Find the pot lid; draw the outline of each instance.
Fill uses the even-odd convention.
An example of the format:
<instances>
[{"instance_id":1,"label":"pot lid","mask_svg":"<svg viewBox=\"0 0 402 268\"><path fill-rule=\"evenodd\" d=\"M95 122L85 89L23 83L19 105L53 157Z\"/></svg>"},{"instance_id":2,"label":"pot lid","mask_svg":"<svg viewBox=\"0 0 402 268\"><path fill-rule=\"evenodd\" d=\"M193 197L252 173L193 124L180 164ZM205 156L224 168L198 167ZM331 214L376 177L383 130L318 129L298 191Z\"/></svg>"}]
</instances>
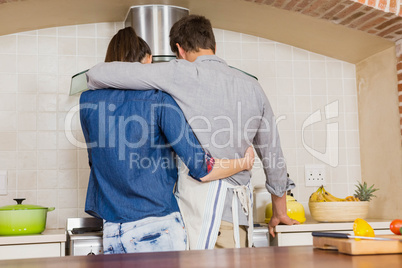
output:
<instances>
[{"instance_id":1,"label":"pot lid","mask_svg":"<svg viewBox=\"0 0 402 268\"><path fill-rule=\"evenodd\" d=\"M14 205L9 205L1 207L0 206L0 211L11 210L24 210L41 209L49 209L46 207L41 206L37 205L23 204L22 203L23 200L24 202L25 198L15 198L17 199L12 199L14 200L18 203Z\"/></svg>"}]
</instances>

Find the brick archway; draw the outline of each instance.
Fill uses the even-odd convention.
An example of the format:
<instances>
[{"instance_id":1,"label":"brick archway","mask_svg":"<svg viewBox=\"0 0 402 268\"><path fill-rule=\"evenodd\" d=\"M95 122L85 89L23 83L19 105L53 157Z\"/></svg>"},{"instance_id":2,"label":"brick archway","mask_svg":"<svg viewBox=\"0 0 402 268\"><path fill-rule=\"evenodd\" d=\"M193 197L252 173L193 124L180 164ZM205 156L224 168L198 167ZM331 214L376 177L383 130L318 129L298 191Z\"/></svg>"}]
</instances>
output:
<instances>
[{"instance_id":1,"label":"brick archway","mask_svg":"<svg viewBox=\"0 0 402 268\"><path fill-rule=\"evenodd\" d=\"M329 21L333 23L375 35L395 42L396 46L396 50L398 81L398 97L400 118L401 136L402 134L402 13L401 0L321 0L245 0L243 1L252 2L258 4L267 5L286 10Z\"/></svg>"}]
</instances>

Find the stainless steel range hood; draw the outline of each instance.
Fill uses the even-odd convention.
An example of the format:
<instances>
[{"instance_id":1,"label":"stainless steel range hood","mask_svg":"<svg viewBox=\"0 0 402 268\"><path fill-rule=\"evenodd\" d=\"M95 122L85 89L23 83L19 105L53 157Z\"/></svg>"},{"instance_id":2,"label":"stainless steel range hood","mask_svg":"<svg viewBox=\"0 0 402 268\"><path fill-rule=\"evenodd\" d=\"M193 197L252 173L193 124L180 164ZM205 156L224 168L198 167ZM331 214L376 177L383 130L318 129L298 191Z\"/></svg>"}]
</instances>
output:
<instances>
[{"instance_id":1,"label":"stainless steel range hood","mask_svg":"<svg viewBox=\"0 0 402 268\"><path fill-rule=\"evenodd\" d=\"M125 27L133 27L137 34L147 42L151 49L153 56L153 63L169 61L176 58L176 55L170 50L169 37L170 30L174 23L183 17L187 16L190 13L188 9L181 7L166 5L141 5L130 7L125 20ZM87 85L86 72L89 70L85 70L73 76L71 80L70 91L70 95L72 95L88 90Z\"/></svg>"},{"instance_id":2,"label":"stainless steel range hood","mask_svg":"<svg viewBox=\"0 0 402 268\"><path fill-rule=\"evenodd\" d=\"M171 50L169 43L169 36L170 30L174 23L183 17L189 15L189 10L185 8L167 5L140 5L130 7L125 20L125 27L133 27L137 34L147 42L151 49L153 56L153 62L168 61L177 57Z\"/></svg>"}]
</instances>

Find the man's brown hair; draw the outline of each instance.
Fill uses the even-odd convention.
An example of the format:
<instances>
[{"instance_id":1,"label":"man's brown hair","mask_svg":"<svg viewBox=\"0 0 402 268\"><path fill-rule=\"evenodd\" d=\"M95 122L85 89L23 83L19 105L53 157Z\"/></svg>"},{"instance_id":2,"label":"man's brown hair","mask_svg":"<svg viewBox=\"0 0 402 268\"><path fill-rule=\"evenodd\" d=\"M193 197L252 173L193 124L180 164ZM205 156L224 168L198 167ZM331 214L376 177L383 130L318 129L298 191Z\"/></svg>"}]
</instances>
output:
<instances>
[{"instance_id":1,"label":"man's brown hair","mask_svg":"<svg viewBox=\"0 0 402 268\"><path fill-rule=\"evenodd\" d=\"M187 52L197 52L201 49L211 49L215 54L215 38L213 33L212 26L209 20L203 16L197 15L190 15L182 18L173 25L170 31L170 46L172 51L177 55L179 54L176 44L177 43Z\"/></svg>"},{"instance_id":2,"label":"man's brown hair","mask_svg":"<svg viewBox=\"0 0 402 268\"><path fill-rule=\"evenodd\" d=\"M147 54L151 55L151 51L147 43L137 35L132 27L127 27L120 30L114 35L109 44L105 58L105 62L119 61L126 62L140 62Z\"/></svg>"}]
</instances>

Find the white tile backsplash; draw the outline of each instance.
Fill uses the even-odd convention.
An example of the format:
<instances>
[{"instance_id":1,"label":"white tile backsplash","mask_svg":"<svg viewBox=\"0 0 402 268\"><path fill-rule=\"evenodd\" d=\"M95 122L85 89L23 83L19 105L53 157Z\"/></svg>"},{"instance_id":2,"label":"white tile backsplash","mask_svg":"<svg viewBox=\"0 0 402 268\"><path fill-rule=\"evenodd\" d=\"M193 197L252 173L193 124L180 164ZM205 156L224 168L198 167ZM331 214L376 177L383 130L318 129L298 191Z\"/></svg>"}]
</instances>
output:
<instances>
[{"instance_id":1,"label":"white tile backsplash","mask_svg":"<svg viewBox=\"0 0 402 268\"><path fill-rule=\"evenodd\" d=\"M18 77L14 72L14 74L10 73L0 73L0 92L5 93L14 93L17 91Z\"/></svg>"},{"instance_id":2,"label":"white tile backsplash","mask_svg":"<svg viewBox=\"0 0 402 268\"><path fill-rule=\"evenodd\" d=\"M80 56L96 56L96 39L94 38L78 38L77 45L77 54Z\"/></svg>"},{"instance_id":3,"label":"white tile backsplash","mask_svg":"<svg viewBox=\"0 0 402 268\"><path fill-rule=\"evenodd\" d=\"M27 92L36 93L37 91L37 87L38 75L36 74L23 74L18 73L18 92Z\"/></svg>"},{"instance_id":4,"label":"white tile backsplash","mask_svg":"<svg viewBox=\"0 0 402 268\"><path fill-rule=\"evenodd\" d=\"M234 60L232 59L238 60L242 59L242 46L240 42L226 42L228 43L224 43L225 55L225 59L230 60Z\"/></svg>"},{"instance_id":5,"label":"white tile backsplash","mask_svg":"<svg viewBox=\"0 0 402 268\"><path fill-rule=\"evenodd\" d=\"M115 27L115 23L110 22L108 23L100 23L96 24L96 36L99 38L104 37L109 38L114 35L117 31L117 30Z\"/></svg>"},{"instance_id":6,"label":"white tile backsplash","mask_svg":"<svg viewBox=\"0 0 402 268\"><path fill-rule=\"evenodd\" d=\"M278 61L291 61L292 59L292 46L286 45L287 44L276 43L275 59Z\"/></svg>"},{"instance_id":7,"label":"white tile backsplash","mask_svg":"<svg viewBox=\"0 0 402 268\"><path fill-rule=\"evenodd\" d=\"M259 48L259 60L262 61L274 61L275 59L275 44L273 43L268 43L260 42L259 44L258 42Z\"/></svg>"},{"instance_id":8,"label":"white tile backsplash","mask_svg":"<svg viewBox=\"0 0 402 268\"><path fill-rule=\"evenodd\" d=\"M224 37L223 41L226 42L241 42L241 33L239 33L231 31L223 31L223 35Z\"/></svg>"},{"instance_id":9,"label":"white tile backsplash","mask_svg":"<svg viewBox=\"0 0 402 268\"><path fill-rule=\"evenodd\" d=\"M38 190L37 202L38 204L39 205L47 207L57 207L57 202L58 192L53 190ZM54 211L52 212L48 212L47 218L48 216L47 222L48 226L52 224L51 221L49 223L49 217L54 216L52 215L56 213Z\"/></svg>"},{"instance_id":10,"label":"white tile backsplash","mask_svg":"<svg viewBox=\"0 0 402 268\"><path fill-rule=\"evenodd\" d=\"M0 169L3 170L16 170L17 166L17 152L13 151L5 151L1 150L0 153Z\"/></svg>"},{"instance_id":11,"label":"white tile backsplash","mask_svg":"<svg viewBox=\"0 0 402 268\"><path fill-rule=\"evenodd\" d=\"M18 151L17 165L17 169L20 170L36 170L37 168L37 152L35 151Z\"/></svg>"},{"instance_id":12,"label":"white tile backsplash","mask_svg":"<svg viewBox=\"0 0 402 268\"><path fill-rule=\"evenodd\" d=\"M59 74L67 75L71 77L73 75L77 73L77 57L75 56L59 56L58 61L58 70Z\"/></svg>"},{"instance_id":13,"label":"white tile backsplash","mask_svg":"<svg viewBox=\"0 0 402 268\"><path fill-rule=\"evenodd\" d=\"M16 151L17 149L17 132L0 132L0 150L3 151Z\"/></svg>"},{"instance_id":14,"label":"white tile backsplash","mask_svg":"<svg viewBox=\"0 0 402 268\"><path fill-rule=\"evenodd\" d=\"M45 28L43 29L39 29L38 32L38 36L53 36L51 37L57 36L57 34L58 28Z\"/></svg>"},{"instance_id":15,"label":"white tile backsplash","mask_svg":"<svg viewBox=\"0 0 402 268\"><path fill-rule=\"evenodd\" d=\"M18 73L31 73L36 74L38 71L38 56L36 55L22 55L18 54L17 57L17 69Z\"/></svg>"},{"instance_id":16,"label":"white tile backsplash","mask_svg":"<svg viewBox=\"0 0 402 268\"><path fill-rule=\"evenodd\" d=\"M57 74L58 72L58 56L56 55L40 55L38 58L38 73L45 74Z\"/></svg>"},{"instance_id":17,"label":"white tile backsplash","mask_svg":"<svg viewBox=\"0 0 402 268\"><path fill-rule=\"evenodd\" d=\"M57 111L57 96L54 94L38 94L37 98L38 100L38 111L43 112L53 112Z\"/></svg>"},{"instance_id":18,"label":"white tile backsplash","mask_svg":"<svg viewBox=\"0 0 402 268\"><path fill-rule=\"evenodd\" d=\"M293 48L293 60L296 61L308 61L309 59L309 55L308 51L294 47Z\"/></svg>"},{"instance_id":19,"label":"white tile backsplash","mask_svg":"<svg viewBox=\"0 0 402 268\"><path fill-rule=\"evenodd\" d=\"M108 38L97 38L96 41L96 56L100 57L104 59L105 57L105 50L106 52L109 44L110 39Z\"/></svg>"},{"instance_id":20,"label":"white tile backsplash","mask_svg":"<svg viewBox=\"0 0 402 268\"><path fill-rule=\"evenodd\" d=\"M0 36L0 54L11 54L16 53L17 49L17 45L16 47L17 41L17 35L13 34L12 35Z\"/></svg>"},{"instance_id":21,"label":"white tile backsplash","mask_svg":"<svg viewBox=\"0 0 402 268\"><path fill-rule=\"evenodd\" d=\"M60 189L59 192L58 200L58 204L59 208L75 208L76 210L78 203L78 190L76 189Z\"/></svg>"},{"instance_id":22,"label":"white tile backsplash","mask_svg":"<svg viewBox=\"0 0 402 268\"><path fill-rule=\"evenodd\" d=\"M42 73L38 75L37 80L37 91L41 93L56 93L58 89L58 79L57 81L58 75L56 74L50 73L46 74L42 74ZM57 69L57 66L54 67Z\"/></svg>"},{"instance_id":23,"label":"white tile backsplash","mask_svg":"<svg viewBox=\"0 0 402 268\"><path fill-rule=\"evenodd\" d=\"M75 26L67 26L55 28L57 29L57 33L58 37L76 37L77 33L77 26L73 25Z\"/></svg>"},{"instance_id":24,"label":"white tile backsplash","mask_svg":"<svg viewBox=\"0 0 402 268\"><path fill-rule=\"evenodd\" d=\"M326 76L326 66L325 61L316 61L312 60L311 62L310 60L310 77L313 78L325 78Z\"/></svg>"},{"instance_id":25,"label":"white tile backsplash","mask_svg":"<svg viewBox=\"0 0 402 268\"><path fill-rule=\"evenodd\" d=\"M258 52L258 43L254 42L256 43L242 43L242 58L247 60L257 60L258 58L259 53Z\"/></svg>"},{"instance_id":26,"label":"white tile backsplash","mask_svg":"<svg viewBox=\"0 0 402 268\"><path fill-rule=\"evenodd\" d=\"M19 35L17 41L17 53L20 55L28 54L31 55L36 55L38 51L38 40L37 36L29 36Z\"/></svg>"},{"instance_id":27,"label":"white tile backsplash","mask_svg":"<svg viewBox=\"0 0 402 268\"><path fill-rule=\"evenodd\" d=\"M37 108L37 94L24 93L24 94L19 93L18 95L17 102L17 111L25 111L36 112Z\"/></svg>"},{"instance_id":28,"label":"white tile backsplash","mask_svg":"<svg viewBox=\"0 0 402 268\"><path fill-rule=\"evenodd\" d=\"M40 150L54 150L58 149L57 142L57 132L51 131L40 131L38 132L37 133L37 148Z\"/></svg>"},{"instance_id":29,"label":"white tile backsplash","mask_svg":"<svg viewBox=\"0 0 402 268\"><path fill-rule=\"evenodd\" d=\"M55 36L39 36L38 39L38 54L41 55L57 55L58 53L58 38Z\"/></svg>"},{"instance_id":30,"label":"white tile backsplash","mask_svg":"<svg viewBox=\"0 0 402 268\"><path fill-rule=\"evenodd\" d=\"M15 73L17 69L17 66L16 55L10 54L0 54L0 63L1 61L0 68L0 72L3 73Z\"/></svg>"},{"instance_id":31,"label":"white tile backsplash","mask_svg":"<svg viewBox=\"0 0 402 268\"><path fill-rule=\"evenodd\" d=\"M58 168L61 169L77 169L78 167L78 159L77 150L58 150Z\"/></svg>"},{"instance_id":32,"label":"white tile backsplash","mask_svg":"<svg viewBox=\"0 0 402 268\"><path fill-rule=\"evenodd\" d=\"M17 133L18 149L18 150L22 151L27 150L36 150L37 148L37 132L35 131L20 131Z\"/></svg>"},{"instance_id":33,"label":"white tile backsplash","mask_svg":"<svg viewBox=\"0 0 402 268\"><path fill-rule=\"evenodd\" d=\"M78 170L76 169L66 169L64 170L59 170L58 173L58 185L59 189L77 189L78 187Z\"/></svg>"},{"instance_id":34,"label":"white tile backsplash","mask_svg":"<svg viewBox=\"0 0 402 268\"><path fill-rule=\"evenodd\" d=\"M57 115L54 111L54 113L50 112L38 112L36 116L37 116L37 129L41 131L46 130L57 130L57 122L56 117L57 119Z\"/></svg>"},{"instance_id":35,"label":"white tile backsplash","mask_svg":"<svg viewBox=\"0 0 402 268\"><path fill-rule=\"evenodd\" d=\"M47 170L38 170L38 189L58 189L58 171L56 170L49 170L45 169ZM52 191L55 192L57 195L57 191Z\"/></svg>"},{"instance_id":36,"label":"white tile backsplash","mask_svg":"<svg viewBox=\"0 0 402 268\"><path fill-rule=\"evenodd\" d=\"M0 93L0 111L14 111L16 110L16 106L17 94L15 93Z\"/></svg>"},{"instance_id":37,"label":"white tile backsplash","mask_svg":"<svg viewBox=\"0 0 402 268\"><path fill-rule=\"evenodd\" d=\"M35 166L35 170L23 170L17 171L17 178L18 178L17 182L17 186L19 190L33 190L37 189L37 173L36 168Z\"/></svg>"},{"instance_id":38,"label":"white tile backsplash","mask_svg":"<svg viewBox=\"0 0 402 268\"><path fill-rule=\"evenodd\" d=\"M79 103L79 96L69 96L71 76L104 60L110 38L125 25L121 22L58 27L9 35L0 37L0 170L8 170L9 184L9 195L0 197L0 206L13 203L12 197L26 197L26 203L57 207L55 211L48 213L47 227L63 229L67 218L86 216L84 209L89 173L87 151L76 147L68 141L65 131L65 120L67 112ZM217 44L217 55L225 59L228 64L257 76L277 117L282 146L290 177L298 184L294 192L299 202L306 206L313 188L304 186L304 164L324 163L312 155L307 149L324 153L327 145L331 146L338 142L339 150L331 152L340 159L337 168L326 165L328 189L336 195L352 194L356 182L361 180L355 65L259 37L214 28ZM335 100L339 100L338 117L326 120L325 106ZM335 122L339 125L338 141L332 140L327 144L327 124ZM84 141L77 114L71 123L72 135L79 141ZM253 171L253 185L264 185L265 177L263 169L256 166ZM321 121L303 125L316 110L320 113Z\"/></svg>"},{"instance_id":39,"label":"white tile backsplash","mask_svg":"<svg viewBox=\"0 0 402 268\"><path fill-rule=\"evenodd\" d=\"M96 28L97 25L95 24L84 24L82 25L77 25L77 36L80 37L95 37L97 33Z\"/></svg>"},{"instance_id":40,"label":"white tile backsplash","mask_svg":"<svg viewBox=\"0 0 402 268\"><path fill-rule=\"evenodd\" d=\"M18 115L18 129L19 131L32 130L36 130L37 128L37 117L36 112L19 112Z\"/></svg>"},{"instance_id":41,"label":"white tile backsplash","mask_svg":"<svg viewBox=\"0 0 402 268\"><path fill-rule=\"evenodd\" d=\"M293 62L291 61L277 61L276 64L276 76L279 78L291 78L293 77L293 73L292 66Z\"/></svg>"},{"instance_id":42,"label":"white tile backsplash","mask_svg":"<svg viewBox=\"0 0 402 268\"><path fill-rule=\"evenodd\" d=\"M38 169L41 170L56 170L58 169L57 166L58 161L57 156L57 150L39 150L38 153L37 158L38 156Z\"/></svg>"}]
</instances>

